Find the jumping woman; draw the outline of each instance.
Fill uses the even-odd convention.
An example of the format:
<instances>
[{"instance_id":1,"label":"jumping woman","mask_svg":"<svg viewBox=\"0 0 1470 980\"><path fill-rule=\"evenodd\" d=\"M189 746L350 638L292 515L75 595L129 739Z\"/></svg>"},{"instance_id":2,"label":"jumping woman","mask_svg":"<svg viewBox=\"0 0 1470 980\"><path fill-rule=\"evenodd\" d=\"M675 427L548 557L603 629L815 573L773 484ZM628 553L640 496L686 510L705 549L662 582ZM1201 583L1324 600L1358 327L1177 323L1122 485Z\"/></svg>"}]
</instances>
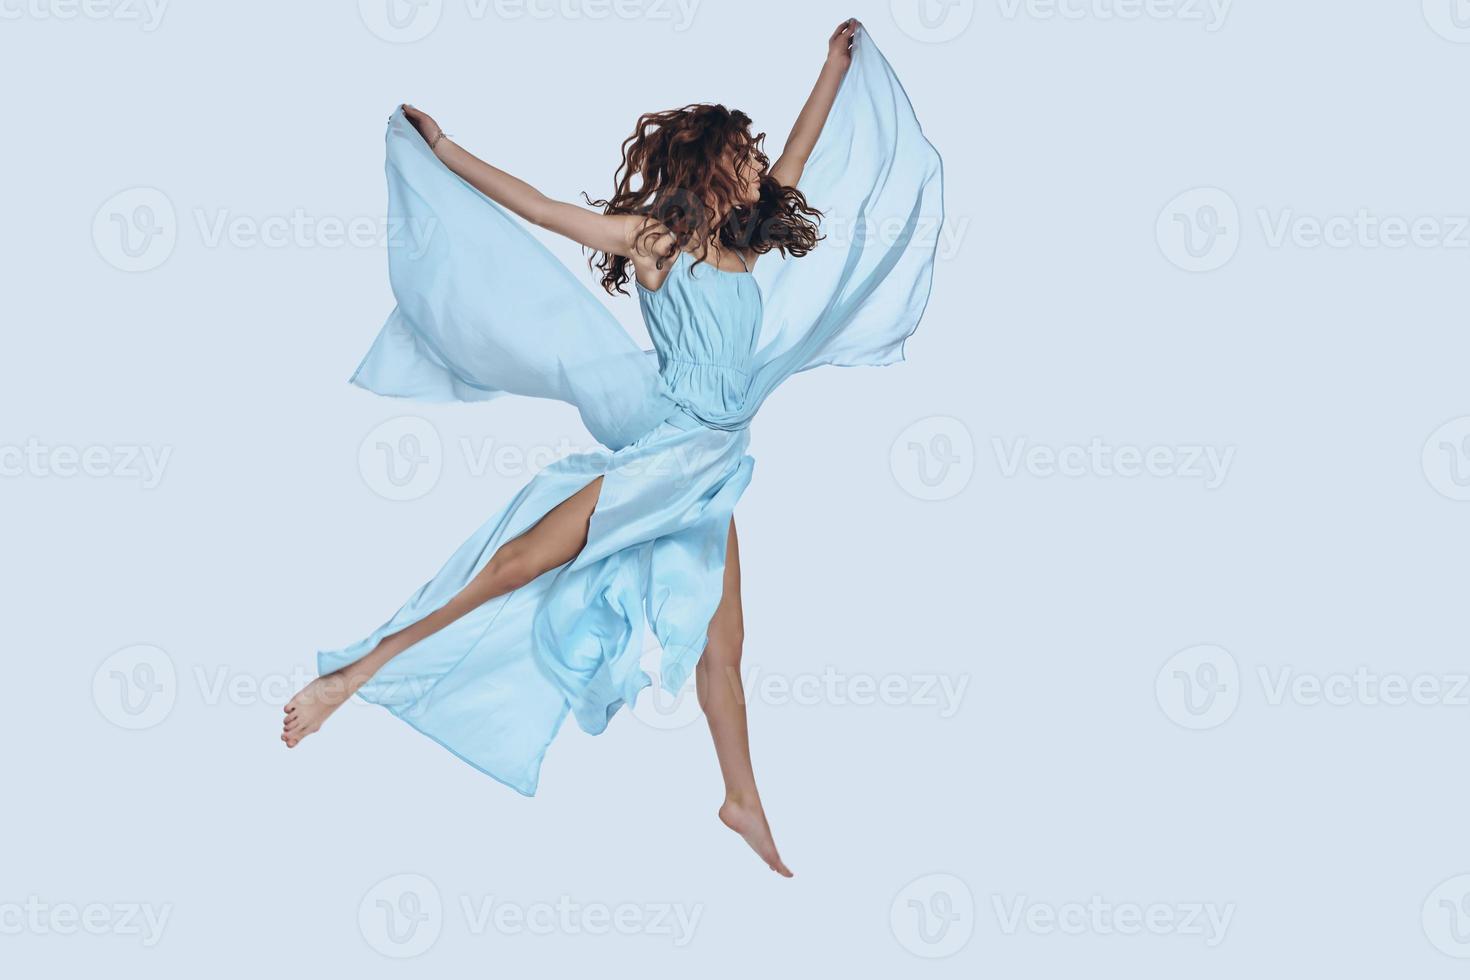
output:
<instances>
[{"instance_id":1,"label":"jumping woman","mask_svg":"<svg viewBox=\"0 0 1470 980\"><path fill-rule=\"evenodd\" d=\"M693 672L726 787L719 817L780 875L791 876L775 846L753 775L740 673L743 632L735 506L751 477L748 424L772 389L797 372L821 365L880 365L898 361L927 301L942 208L940 165L891 69L856 20L847 20L831 35L821 73L774 165L745 113L703 103L642 116L626 142L612 195L587 207L556 201L457 146L428 114L407 105L392 114L386 138L390 228L417 230L418 239L389 245L390 280L397 304L352 381L379 394L434 400L483 400L506 392L572 403L603 449L562 459L539 473L383 626L352 647L318 655L320 674L286 705L282 741L294 748L353 694L385 707L471 765L528 796L535 793L543 754L567 714L593 735L652 681L639 665L646 625L661 646L659 684L676 692ZM570 238L591 251L605 291L619 295L632 282L657 357L639 348L595 297L515 219Z\"/></svg>"}]
</instances>

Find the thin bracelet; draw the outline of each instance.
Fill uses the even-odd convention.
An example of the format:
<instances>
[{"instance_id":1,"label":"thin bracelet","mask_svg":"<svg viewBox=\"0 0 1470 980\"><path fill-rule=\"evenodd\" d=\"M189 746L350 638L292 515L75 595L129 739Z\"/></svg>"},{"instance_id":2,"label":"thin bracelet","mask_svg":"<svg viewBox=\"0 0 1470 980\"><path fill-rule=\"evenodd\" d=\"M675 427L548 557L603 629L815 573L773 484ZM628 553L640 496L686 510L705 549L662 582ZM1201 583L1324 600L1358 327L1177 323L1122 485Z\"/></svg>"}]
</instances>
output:
<instances>
[{"instance_id":1,"label":"thin bracelet","mask_svg":"<svg viewBox=\"0 0 1470 980\"><path fill-rule=\"evenodd\" d=\"M435 150L439 142L443 140L447 135L444 130L441 129L429 143L430 149Z\"/></svg>"}]
</instances>

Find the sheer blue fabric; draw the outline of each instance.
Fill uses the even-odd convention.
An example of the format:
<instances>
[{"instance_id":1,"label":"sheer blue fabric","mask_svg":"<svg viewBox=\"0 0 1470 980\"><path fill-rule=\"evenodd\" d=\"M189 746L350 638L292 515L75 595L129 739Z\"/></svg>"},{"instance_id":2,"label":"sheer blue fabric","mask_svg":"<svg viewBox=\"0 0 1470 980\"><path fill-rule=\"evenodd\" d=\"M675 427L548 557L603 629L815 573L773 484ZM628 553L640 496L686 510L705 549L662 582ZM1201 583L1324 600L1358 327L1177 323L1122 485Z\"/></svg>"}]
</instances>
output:
<instances>
[{"instance_id":1,"label":"sheer blue fabric","mask_svg":"<svg viewBox=\"0 0 1470 980\"><path fill-rule=\"evenodd\" d=\"M771 390L793 374L820 365L882 365L899 360L927 302L942 210L941 166L892 70L865 32L858 33L850 69L798 187L823 214L824 241L800 260L763 256L752 274L725 271L680 255L659 290L638 290L655 357L640 349L589 291L511 216L445 168L402 114L395 111L387 132L391 281L397 305L352 380L375 393L433 400L481 400L505 393L554 398L573 404L603 449L561 460L541 472L386 623L352 647L318 654L323 674L360 659L380 641L442 607L480 571L496 550L599 475L604 479L585 547L578 557L399 653L361 692L489 775L525 794L534 794L544 753L567 714L593 735L652 681L638 663L649 627L661 648L660 684L675 691L685 683L705 648L709 622L720 599L729 521L752 473L747 425Z\"/></svg>"},{"instance_id":2,"label":"sheer blue fabric","mask_svg":"<svg viewBox=\"0 0 1470 980\"><path fill-rule=\"evenodd\" d=\"M386 138L390 236L389 275L397 305L351 381L377 393L436 401L475 401L506 393L557 399L575 405L589 431L601 444L617 450L667 418L674 407L651 361L584 285L508 213L448 170L399 109L391 117Z\"/></svg>"}]
</instances>

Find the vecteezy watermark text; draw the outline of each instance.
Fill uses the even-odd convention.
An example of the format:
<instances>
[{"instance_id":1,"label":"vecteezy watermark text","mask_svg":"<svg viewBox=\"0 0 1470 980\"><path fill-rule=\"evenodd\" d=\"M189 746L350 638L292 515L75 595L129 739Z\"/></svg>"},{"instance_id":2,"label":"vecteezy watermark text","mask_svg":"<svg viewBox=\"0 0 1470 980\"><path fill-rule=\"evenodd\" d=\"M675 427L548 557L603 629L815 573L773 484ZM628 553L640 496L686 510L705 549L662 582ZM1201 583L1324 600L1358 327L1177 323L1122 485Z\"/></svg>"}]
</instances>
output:
<instances>
[{"instance_id":1,"label":"vecteezy watermark text","mask_svg":"<svg viewBox=\"0 0 1470 980\"><path fill-rule=\"evenodd\" d=\"M818 673L783 673L766 671L760 666L746 662L739 671L737 688L744 702L779 708L793 707L878 708L911 708L932 713L944 721L959 713L970 682L970 676L923 672L875 674L844 671L830 665ZM642 691L633 708L633 715L650 727L661 730L684 728L700 717L696 696L687 684L672 690L666 689L661 678L657 689Z\"/></svg>"},{"instance_id":2,"label":"vecteezy watermark text","mask_svg":"<svg viewBox=\"0 0 1470 980\"><path fill-rule=\"evenodd\" d=\"M1290 664L1278 665L1258 664L1253 671L1243 671L1234 654L1217 644L1201 644L1181 650L1166 661L1155 677L1156 700L1166 717L1182 727L1194 730L1214 729L1233 717L1251 678L1255 680L1261 702L1266 708L1411 709L1470 708L1470 673L1383 671L1361 664L1346 670L1305 670Z\"/></svg>"},{"instance_id":3,"label":"vecteezy watermark text","mask_svg":"<svg viewBox=\"0 0 1470 980\"><path fill-rule=\"evenodd\" d=\"M279 213L253 214L232 209L195 207L191 212L198 243L205 249L269 249L322 250L390 248L413 259L423 255L434 241L440 226L435 218L411 219L380 215L312 213L301 207ZM158 188L137 185L112 195L95 211L92 226L93 243L99 256L108 264L123 272L146 272L162 266L172 254L187 223L181 222L171 198Z\"/></svg>"},{"instance_id":4,"label":"vecteezy watermark text","mask_svg":"<svg viewBox=\"0 0 1470 980\"><path fill-rule=\"evenodd\" d=\"M1043 21L1059 20L1072 21L1173 21L1188 24L1199 24L1210 34L1223 28L1234 0L997 0L1002 17L1011 22L1023 16L1028 19Z\"/></svg>"},{"instance_id":5,"label":"vecteezy watermark text","mask_svg":"<svg viewBox=\"0 0 1470 980\"><path fill-rule=\"evenodd\" d=\"M80 933L96 936L112 935L139 939L144 948L153 948L161 940L173 909L172 903L156 904L135 902L48 902L33 894L21 902L0 902L0 935L68 936Z\"/></svg>"},{"instance_id":6,"label":"vecteezy watermark text","mask_svg":"<svg viewBox=\"0 0 1470 980\"><path fill-rule=\"evenodd\" d=\"M31 20L36 21L112 21L137 25L144 32L154 32L159 26L171 0L0 0L0 20L7 21Z\"/></svg>"},{"instance_id":7,"label":"vecteezy watermark text","mask_svg":"<svg viewBox=\"0 0 1470 980\"><path fill-rule=\"evenodd\" d=\"M1272 252L1314 250L1384 252L1405 251L1458 253L1470 249L1470 214L1397 214L1361 206L1350 209L1323 213L1305 213L1293 207L1257 207L1253 214L1262 244ZM1155 231L1159 250L1169 262L1188 272L1211 272L1228 264L1242 246L1247 224L1233 195L1218 187L1200 186L1184 191L1168 202L1156 218Z\"/></svg>"},{"instance_id":8,"label":"vecteezy watermark text","mask_svg":"<svg viewBox=\"0 0 1470 980\"><path fill-rule=\"evenodd\" d=\"M1035 901L1024 895L1008 898L993 894L992 905L1001 931L1008 936L1023 931L1038 935L1137 936L1145 933L1158 936L1182 936L1202 939L1205 946L1213 948L1224 941L1235 912L1235 903L1179 902L1150 902L1110 901L1095 895L1086 900L1055 903Z\"/></svg>"},{"instance_id":9,"label":"vecteezy watermark text","mask_svg":"<svg viewBox=\"0 0 1470 980\"><path fill-rule=\"evenodd\" d=\"M1053 446L1031 443L1023 436L1009 443L999 437L993 437L992 447L1003 477L1012 478L1024 472L1032 477L1103 478L1121 477L1127 479L1142 477L1200 480L1205 489L1216 489L1224 483L1235 457L1236 447L1192 444L1139 446L1135 445L1112 445L1095 436L1088 443Z\"/></svg>"},{"instance_id":10,"label":"vecteezy watermark text","mask_svg":"<svg viewBox=\"0 0 1470 980\"><path fill-rule=\"evenodd\" d=\"M476 23L493 18L502 22L531 21L600 22L612 19L668 25L673 32L684 32L692 26L701 0L462 0L462 17ZM364 26L381 40L397 44L413 43L426 38L439 27L446 7L444 0L358 0L359 15Z\"/></svg>"},{"instance_id":11,"label":"vecteezy watermark text","mask_svg":"<svg viewBox=\"0 0 1470 980\"><path fill-rule=\"evenodd\" d=\"M66 479L76 478L137 480L144 489L154 489L160 484L172 454L173 447L136 444L91 445L47 444L33 437L22 444L0 444L0 478Z\"/></svg>"},{"instance_id":12,"label":"vecteezy watermark text","mask_svg":"<svg viewBox=\"0 0 1470 980\"><path fill-rule=\"evenodd\" d=\"M477 937L492 933L501 936L644 936L663 939L680 949L692 942L705 908L702 903L655 901L646 902L585 900L564 894L551 899L523 901L485 894L460 894L456 906L467 934ZM443 931L450 913L436 883L422 874L395 874L376 883L360 900L358 912L359 929L368 945L386 957L403 958L418 956L433 946Z\"/></svg>"}]
</instances>

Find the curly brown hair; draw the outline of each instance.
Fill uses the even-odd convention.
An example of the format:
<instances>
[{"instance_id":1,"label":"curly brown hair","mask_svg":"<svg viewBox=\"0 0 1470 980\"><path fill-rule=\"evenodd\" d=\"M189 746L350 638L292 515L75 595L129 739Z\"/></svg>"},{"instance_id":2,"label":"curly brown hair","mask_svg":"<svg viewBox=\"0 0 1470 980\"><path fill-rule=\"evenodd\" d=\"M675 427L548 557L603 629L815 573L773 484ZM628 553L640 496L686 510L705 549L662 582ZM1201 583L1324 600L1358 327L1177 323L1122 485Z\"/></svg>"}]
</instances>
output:
<instances>
[{"instance_id":1,"label":"curly brown hair","mask_svg":"<svg viewBox=\"0 0 1470 980\"><path fill-rule=\"evenodd\" d=\"M622 148L622 162L615 176L615 189L610 199L594 200L584 193L587 202L609 214L633 214L647 217L637 237L641 249L652 239L672 237L658 246L658 269L684 249L696 253L696 263L706 260L712 238L721 248L764 253L774 250L796 257L806 255L822 237L817 228L822 216L795 187L784 186L769 174L770 162L763 149L765 133L752 135L747 114L716 104L691 104L678 109L644 114ZM631 277L629 257L594 251L588 265L601 271L601 285L610 293L626 293L625 285ZM746 189L753 177L759 182L758 198L748 201Z\"/></svg>"}]
</instances>

